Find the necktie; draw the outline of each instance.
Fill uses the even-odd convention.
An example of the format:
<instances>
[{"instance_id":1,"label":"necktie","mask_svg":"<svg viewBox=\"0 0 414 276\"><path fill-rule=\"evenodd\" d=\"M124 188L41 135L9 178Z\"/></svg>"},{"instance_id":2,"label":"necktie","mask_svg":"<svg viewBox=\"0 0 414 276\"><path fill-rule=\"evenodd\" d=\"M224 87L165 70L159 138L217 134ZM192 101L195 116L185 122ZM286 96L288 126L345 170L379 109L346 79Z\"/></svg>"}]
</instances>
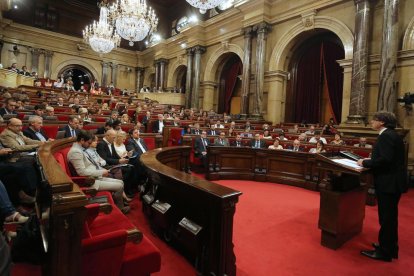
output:
<instances>
[{"instance_id":1,"label":"necktie","mask_svg":"<svg viewBox=\"0 0 414 276\"><path fill-rule=\"evenodd\" d=\"M256 141L256 146L254 147L259 148L259 143L260 142Z\"/></svg>"},{"instance_id":2,"label":"necktie","mask_svg":"<svg viewBox=\"0 0 414 276\"><path fill-rule=\"evenodd\" d=\"M96 162L93 157L89 154L89 153L85 148L84 153L85 153L88 160L92 162L92 164L94 164L97 170L101 167L96 163Z\"/></svg>"},{"instance_id":3,"label":"necktie","mask_svg":"<svg viewBox=\"0 0 414 276\"><path fill-rule=\"evenodd\" d=\"M75 131L76 130L72 129L72 137L75 137L76 136Z\"/></svg>"},{"instance_id":4,"label":"necktie","mask_svg":"<svg viewBox=\"0 0 414 276\"><path fill-rule=\"evenodd\" d=\"M237 142L237 147L240 147L240 142Z\"/></svg>"}]
</instances>

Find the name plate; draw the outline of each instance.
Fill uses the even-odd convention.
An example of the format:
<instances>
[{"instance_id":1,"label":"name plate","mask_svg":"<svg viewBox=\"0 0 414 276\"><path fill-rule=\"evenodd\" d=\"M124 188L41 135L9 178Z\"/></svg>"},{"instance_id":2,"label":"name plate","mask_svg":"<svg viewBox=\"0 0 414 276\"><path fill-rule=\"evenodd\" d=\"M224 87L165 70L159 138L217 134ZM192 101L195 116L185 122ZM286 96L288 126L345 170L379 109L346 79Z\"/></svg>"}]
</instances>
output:
<instances>
[{"instance_id":1,"label":"name plate","mask_svg":"<svg viewBox=\"0 0 414 276\"><path fill-rule=\"evenodd\" d=\"M157 200L157 201L152 204L152 207L161 213L164 214L168 211L171 206L171 205L167 203L161 202Z\"/></svg>"},{"instance_id":2,"label":"name plate","mask_svg":"<svg viewBox=\"0 0 414 276\"><path fill-rule=\"evenodd\" d=\"M202 227L188 219L184 217L179 223L179 225L186 229L190 232L196 235L202 230Z\"/></svg>"}]
</instances>

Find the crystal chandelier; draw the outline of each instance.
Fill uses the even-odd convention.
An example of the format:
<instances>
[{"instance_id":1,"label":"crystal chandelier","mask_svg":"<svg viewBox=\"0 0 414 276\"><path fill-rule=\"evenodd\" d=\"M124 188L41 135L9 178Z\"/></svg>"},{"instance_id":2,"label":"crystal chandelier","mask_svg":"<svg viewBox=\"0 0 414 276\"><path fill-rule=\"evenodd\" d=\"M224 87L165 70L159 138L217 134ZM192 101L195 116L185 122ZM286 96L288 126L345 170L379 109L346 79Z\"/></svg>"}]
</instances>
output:
<instances>
[{"instance_id":1,"label":"crystal chandelier","mask_svg":"<svg viewBox=\"0 0 414 276\"><path fill-rule=\"evenodd\" d=\"M148 35L155 31L158 23L158 19L155 14L152 8L148 7L145 0L117 0L110 8L110 13L112 18L115 23L116 30L119 35L123 38L129 41L129 45L133 47L134 41L141 41Z\"/></svg>"},{"instance_id":2,"label":"crystal chandelier","mask_svg":"<svg viewBox=\"0 0 414 276\"><path fill-rule=\"evenodd\" d=\"M189 4L197 8L199 8L201 14L205 14L207 10L207 9L211 9L216 7L222 3L223 2L225 2L225 0L186 0Z\"/></svg>"},{"instance_id":3,"label":"crystal chandelier","mask_svg":"<svg viewBox=\"0 0 414 276\"><path fill-rule=\"evenodd\" d=\"M83 36L85 41L90 44L91 48L95 51L99 53L104 54L108 53L118 46L119 46L120 42L120 38L114 31L113 25L109 24L108 13L108 8L104 5L100 5L100 16L98 22L94 21L91 25L87 26L83 32Z\"/></svg>"}]
</instances>

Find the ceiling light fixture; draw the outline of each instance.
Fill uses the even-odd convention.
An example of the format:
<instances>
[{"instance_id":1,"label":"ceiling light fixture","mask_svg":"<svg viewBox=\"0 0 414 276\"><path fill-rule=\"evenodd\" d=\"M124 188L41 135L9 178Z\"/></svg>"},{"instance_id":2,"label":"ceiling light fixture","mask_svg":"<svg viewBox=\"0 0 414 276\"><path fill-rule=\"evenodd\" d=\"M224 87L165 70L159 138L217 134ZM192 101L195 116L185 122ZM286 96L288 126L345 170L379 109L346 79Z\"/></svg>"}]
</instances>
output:
<instances>
[{"instance_id":1,"label":"ceiling light fixture","mask_svg":"<svg viewBox=\"0 0 414 276\"><path fill-rule=\"evenodd\" d=\"M153 9L147 5L145 0L117 0L110 8L110 15L115 24L117 33L123 38L129 41L129 45L133 46L135 41L142 41L148 36L155 32L158 24L158 20Z\"/></svg>"},{"instance_id":2,"label":"ceiling light fixture","mask_svg":"<svg viewBox=\"0 0 414 276\"><path fill-rule=\"evenodd\" d=\"M218 6L224 2L226 2L226 0L185 0L191 5L199 9L201 14L205 14L208 9L210 9L214 8Z\"/></svg>"},{"instance_id":3,"label":"ceiling light fixture","mask_svg":"<svg viewBox=\"0 0 414 276\"><path fill-rule=\"evenodd\" d=\"M83 36L85 41L89 44L94 51L101 54L105 54L110 52L120 44L120 38L114 31L113 26L109 23L108 14L108 9L104 4L100 4L100 16L98 22L94 21L91 25L87 26L83 32Z\"/></svg>"}]
</instances>

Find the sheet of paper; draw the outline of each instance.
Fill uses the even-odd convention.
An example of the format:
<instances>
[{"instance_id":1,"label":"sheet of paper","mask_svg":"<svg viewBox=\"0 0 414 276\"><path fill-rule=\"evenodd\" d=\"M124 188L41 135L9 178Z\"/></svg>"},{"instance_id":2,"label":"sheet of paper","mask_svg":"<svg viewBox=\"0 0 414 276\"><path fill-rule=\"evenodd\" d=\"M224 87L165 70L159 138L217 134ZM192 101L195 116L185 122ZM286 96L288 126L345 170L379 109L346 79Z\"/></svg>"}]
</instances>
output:
<instances>
[{"instance_id":1,"label":"sheet of paper","mask_svg":"<svg viewBox=\"0 0 414 276\"><path fill-rule=\"evenodd\" d=\"M363 169L363 167L359 166L356 161L350 160L351 159L342 158L340 159L333 159L334 162L350 167L357 169Z\"/></svg>"}]
</instances>

